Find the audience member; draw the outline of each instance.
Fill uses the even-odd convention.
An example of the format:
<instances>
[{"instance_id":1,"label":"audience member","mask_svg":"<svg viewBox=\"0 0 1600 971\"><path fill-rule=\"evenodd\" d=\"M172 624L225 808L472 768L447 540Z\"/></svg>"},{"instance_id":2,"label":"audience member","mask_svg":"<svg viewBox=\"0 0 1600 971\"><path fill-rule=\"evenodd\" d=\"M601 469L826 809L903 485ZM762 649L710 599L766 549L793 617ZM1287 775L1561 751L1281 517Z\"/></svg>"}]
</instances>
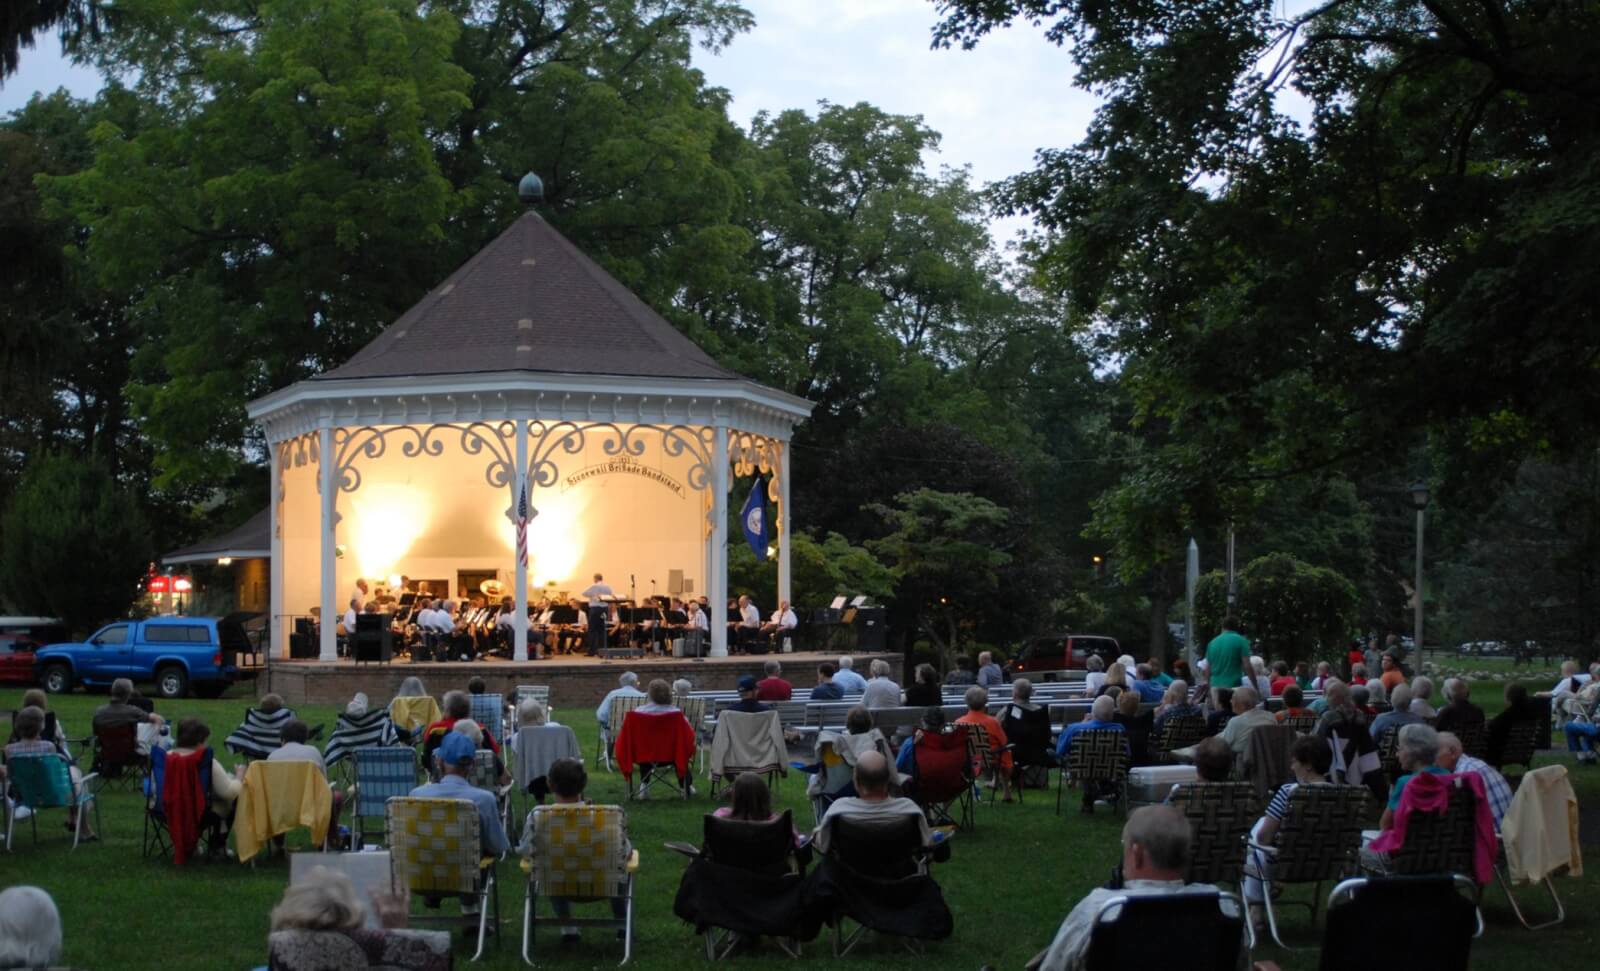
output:
<instances>
[{"instance_id":1,"label":"audience member","mask_svg":"<svg viewBox=\"0 0 1600 971\"><path fill-rule=\"evenodd\" d=\"M1281 694L1284 708L1275 714L1276 720L1281 722L1291 717L1314 715L1311 711L1303 706L1304 700L1302 691L1297 684L1292 683L1293 679L1289 679L1291 683L1284 685Z\"/></svg>"},{"instance_id":2,"label":"audience member","mask_svg":"<svg viewBox=\"0 0 1600 971\"><path fill-rule=\"evenodd\" d=\"M1156 710L1151 731L1158 735L1162 732L1170 719L1181 716L1193 716L1204 717L1203 709L1189 701L1189 685L1181 679L1175 679L1167 688L1160 705Z\"/></svg>"},{"instance_id":3,"label":"audience member","mask_svg":"<svg viewBox=\"0 0 1600 971\"><path fill-rule=\"evenodd\" d=\"M602 732L608 732L612 730L609 722L611 703L617 697L644 697L644 693L638 689L638 674L628 670L619 676L619 687L612 690L605 695L594 712ZM615 728L620 729L620 725Z\"/></svg>"},{"instance_id":4,"label":"audience member","mask_svg":"<svg viewBox=\"0 0 1600 971\"><path fill-rule=\"evenodd\" d=\"M1239 620L1231 614L1224 619L1221 632L1208 643L1205 654L1210 687L1214 690L1235 688L1241 684L1250 655L1250 643L1239 631ZM1225 710L1227 706L1218 699L1213 706Z\"/></svg>"},{"instance_id":5,"label":"audience member","mask_svg":"<svg viewBox=\"0 0 1600 971\"><path fill-rule=\"evenodd\" d=\"M1103 660L1099 655L1091 654L1085 659L1085 696L1090 697L1097 697L1100 689L1106 681L1105 664Z\"/></svg>"},{"instance_id":6,"label":"audience member","mask_svg":"<svg viewBox=\"0 0 1600 971\"><path fill-rule=\"evenodd\" d=\"M480 822L480 842L485 855L497 855L508 849L508 841L500 819L496 795L492 792L472 785L467 778L473 764L477 747L466 734L452 730L446 733L435 750L442 774L440 779L414 788L409 795L420 798L447 799L471 802L476 809ZM464 902L463 910L472 913Z\"/></svg>"},{"instance_id":7,"label":"audience member","mask_svg":"<svg viewBox=\"0 0 1600 971\"><path fill-rule=\"evenodd\" d=\"M1258 698L1263 700L1271 696L1270 681L1264 659L1259 656L1251 656L1249 660L1250 668L1244 679L1245 683L1256 689Z\"/></svg>"},{"instance_id":8,"label":"audience member","mask_svg":"<svg viewBox=\"0 0 1600 971\"><path fill-rule=\"evenodd\" d=\"M1120 660L1112 663L1107 670L1103 680L1094 696L1099 697L1109 694L1115 695L1131 687L1127 673L1127 669Z\"/></svg>"},{"instance_id":9,"label":"audience member","mask_svg":"<svg viewBox=\"0 0 1600 971\"><path fill-rule=\"evenodd\" d=\"M109 702L96 708L92 718L92 731L109 729L128 724L150 724L158 729L165 723L162 716L129 703L134 690L131 680L123 678L113 680L109 693ZM141 750L148 752L148 745L143 745Z\"/></svg>"},{"instance_id":10,"label":"audience member","mask_svg":"<svg viewBox=\"0 0 1600 971\"><path fill-rule=\"evenodd\" d=\"M1352 705L1369 719L1376 718L1377 712L1370 703L1370 697L1369 686L1376 683L1370 683L1350 686L1349 692ZM1376 686L1381 690L1381 685Z\"/></svg>"},{"instance_id":11,"label":"audience member","mask_svg":"<svg viewBox=\"0 0 1600 971\"><path fill-rule=\"evenodd\" d=\"M1331 665L1325 660L1317 663L1316 675L1310 686L1312 690L1325 691L1328 682L1334 679Z\"/></svg>"},{"instance_id":12,"label":"audience member","mask_svg":"<svg viewBox=\"0 0 1600 971\"><path fill-rule=\"evenodd\" d=\"M1234 691L1231 699L1233 715L1221 732L1221 738L1237 756L1242 757L1247 749L1249 735L1254 729L1263 725L1276 725L1277 721L1274 715L1259 706L1260 697L1256 690L1249 686L1243 686Z\"/></svg>"},{"instance_id":13,"label":"audience member","mask_svg":"<svg viewBox=\"0 0 1600 971\"><path fill-rule=\"evenodd\" d=\"M895 761L896 771L905 777L913 775L916 741L926 734L942 734L946 727L946 719L943 709L938 706L931 706L923 710L919 727L901 742ZM870 724L870 715L866 709L859 706L850 710L850 715L860 712L865 716Z\"/></svg>"},{"instance_id":14,"label":"audience member","mask_svg":"<svg viewBox=\"0 0 1600 971\"><path fill-rule=\"evenodd\" d=\"M1271 697L1282 697L1288 687L1299 687L1298 682L1290 673L1288 663L1279 659L1272 664L1272 674L1269 687Z\"/></svg>"},{"instance_id":15,"label":"audience member","mask_svg":"<svg viewBox=\"0 0 1600 971\"><path fill-rule=\"evenodd\" d=\"M558 759L551 766L548 773L549 785L556 804L562 805L582 803L588 779L583 764L576 759ZM519 854L526 859L532 859L536 850L538 813L531 810L526 817L523 835L518 847ZM558 920L570 919L572 899L551 896L550 902ZM568 946L575 944L581 939L577 926L561 926L561 944ZM621 919L626 917L628 900L613 897L610 901L614 918ZM625 857L631 853L631 845L624 830L621 855ZM617 936L621 940L625 933L619 929Z\"/></svg>"},{"instance_id":16,"label":"audience member","mask_svg":"<svg viewBox=\"0 0 1600 971\"><path fill-rule=\"evenodd\" d=\"M1294 675L1296 684L1304 691L1312 687L1312 677L1309 663L1306 661L1298 661L1294 667Z\"/></svg>"},{"instance_id":17,"label":"audience member","mask_svg":"<svg viewBox=\"0 0 1600 971\"><path fill-rule=\"evenodd\" d=\"M1381 659L1382 673L1379 679L1387 692L1392 693L1396 687L1404 683L1406 678L1395 656L1389 653L1384 653Z\"/></svg>"},{"instance_id":18,"label":"audience member","mask_svg":"<svg viewBox=\"0 0 1600 971\"><path fill-rule=\"evenodd\" d=\"M1482 760L1465 754L1459 737L1449 732L1439 732L1438 765L1448 773L1473 773L1480 776L1493 818L1496 832L1500 830L1502 820L1514 795L1510 785L1500 772Z\"/></svg>"},{"instance_id":19,"label":"audience member","mask_svg":"<svg viewBox=\"0 0 1600 971\"><path fill-rule=\"evenodd\" d=\"M841 688L845 695L852 695L861 694L866 686L866 680L858 673L853 670L853 656L841 656L838 660L837 669L833 679Z\"/></svg>"},{"instance_id":20,"label":"audience member","mask_svg":"<svg viewBox=\"0 0 1600 971\"><path fill-rule=\"evenodd\" d=\"M1379 741L1384 732L1391 728L1397 729L1406 725L1422 722L1424 720L1410 709L1411 688L1402 681L1391 690L1389 698L1391 709L1380 714L1371 722L1370 735L1375 742Z\"/></svg>"},{"instance_id":21,"label":"audience member","mask_svg":"<svg viewBox=\"0 0 1600 971\"><path fill-rule=\"evenodd\" d=\"M634 710L644 714L657 714L678 713L682 710L675 705L672 691L671 684L663 679L653 679L648 685L646 691L646 701Z\"/></svg>"},{"instance_id":22,"label":"audience member","mask_svg":"<svg viewBox=\"0 0 1600 971\"><path fill-rule=\"evenodd\" d=\"M219 759L213 757L210 762L211 809L223 822L231 822L234 807L242 787L241 780L247 767L242 763L236 766L232 773L224 768ZM181 756L204 750L210 734L209 727L199 718L187 718L179 721L174 732L174 746L169 756Z\"/></svg>"},{"instance_id":23,"label":"audience member","mask_svg":"<svg viewBox=\"0 0 1600 971\"><path fill-rule=\"evenodd\" d=\"M425 765L429 764L435 751L447 734L460 722L473 722L471 715L471 697L466 691L452 690L444 694L441 719L428 726L424 734L423 757ZM486 747L499 758L500 752L499 746L493 735L482 731L483 726L479 725L480 747Z\"/></svg>"},{"instance_id":24,"label":"audience member","mask_svg":"<svg viewBox=\"0 0 1600 971\"><path fill-rule=\"evenodd\" d=\"M1437 731L1423 723L1418 722L1405 725L1400 729L1396 754L1403 772L1395 781L1391 789L1388 802L1379 822L1380 831L1392 828L1394 812L1398 809L1404 788L1417 773L1447 774L1445 769L1437 764L1440 747L1440 741Z\"/></svg>"},{"instance_id":25,"label":"audience member","mask_svg":"<svg viewBox=\"0 0 1600 971\"><path fill-rule=\"evenodd\" d=\"M1130 755L1130 764L1136 766L1148 765L1151 761L1149 754L1149 741L1155 714L1150 710L1143 710L1140 695L1134 691L1126 691L1117 696L1117 710L1112 719L1124 728Z\"/></svg>"},{"instance_id":26,"label":"audience member","mask_svg":"<svg viewBox=\"0 0 1600 971\"><path fill-rule=\"evenodd\" d=\"M955 659L955 667L945 677L944 684L955 686L976 684L976 678L975 666L971 657L965 654L958 654Z\"/></svg>"},{"instance_id":27,"label":"audience member","mask_svg":"<svg viewBox=\"0 0 1600 971\"><path fill-rule=\"evenodd\" d=\"M1513 726L1521 722L1536 721L1541 717L1539 711L1529 698L1526 688L1518 682L1507 683L1504 693L1506 707L1487 723L1486 761L1493 765L1503 764L1505 749Z\"/></svg>"},{"instance_id":28,"label":"audience member","mask_svg":"<svg viewBox=\"0 0 1600 971\"><path fill-rule=\"evenodd\" d=\"M1368 674L1369 670L1365 663L1358 663L1351 666L1351 675L1350 684L1354 686L1367 684L1369 679Z\"/></svg>"},{"instance_id":29,"label":"audience member","mask_svg":"<svg viewBox=\"0 0 1600 971\"><path fill-rule=\"evenodd\" d=\"M1086 731L1098 729L1110 729L1122 733L1124 727L1115 720L1115 701L1109 696L1100 696L1093 700L1090 713L1082 721L1065 727L1060 734L1056 749L1058 760L1065 766L1072 746L1074 737ZM1084 785L1081 810L1085 814L1092 814L1095 802L1101 795L1096 785Z\"/></svg>"},{"instance_id":30,"label":"audience member","mask_svg":"<svg viewBox=\"0 0 1600 971\"><path fill-rule=\"evenodd\" d=\"M0 969L43 969L58 963L62 955L63 935L60 914L50 895L36 886L16 885L0 891Z\"/></svg>"},{"instance_id":31,"label":"audience member","mask_svg":"<svg viewBox=\"0 0 1600 971\"><path fill-rule=\"evenodd\" d=\"M1326 707L1316 725L1316 734L1325 739L1336 733L1347 739L1357 730L1365 730L1368 724L1366 715L1356 708L1351 697L1349 686L1337 679L1331 679L1322 697ZM1375 681L1365 686L1370 690Z\"/></svg>"},{"instance_id":32,"label":"audience member","mask_svg":"<svg viewBox=\"0 0 1600 971\"><path fill-rule=\"evenodd\" d=\"M1470 701L1470 685L1465 679L1453 677L1446 680L1443 685L1443 693L1446 703L1438 712L1435 727L1439 732L1482 729L1485 724L1485 715L1482 709Z\"/></svg>"},{"instance_id":33,"label":"audience member","mask_svg":"<svg viewBox=\"0 0 1600 971\"><path fill-rule=\"evenodd\" d=\"M1116 889L1096 888L1081 900L1066 917L1039 965L1040 971L1078 971L1084 967L1094 921L1106 902L1116 897L1133 897L1217 889L1206 884L1185 884L1184 876L1188 866L1192 836L1190 824L1180 811L1168 806L1146 806L1131 812L1122 832L1122 859L1123 887ZM1175 952L1181 953L1182 942L1174 941Z\"/></svg>"},{"instance_id":34,"label":"audience member","mask_svg":"<svg viewBox=\"0 0 1600 971\"><path fill-rule=\"evenodd\" d=\"M771 710L770 706L760 701L758 696L759 692L758 684L754 676L746 674L739 677L736 683L736 689L739 699L735 704L728 706L728 710L749 713L756 713Z\"/></svg>"},{"instance_id":35,"label":"audience member","mask_svg":"<svg viewBox=\"0 0 1600 971\"><path fill-rule=\"evenodd\" d=\"M1262 846L1274 846L1279 826L1287 814L1290 796L1299 785L1326 785L1332 762L1332 751L1327 742L1315 736L1302 735L1291 746L1290 768L1295 780L1280 786L1269 802L1262 816L1252 829L1253 842ZM1262 877L1269 875L1270 860L1267 854L1252 850L1247 853L1242 891L1251 911L1251 921L1259 926L1258 909L1264 901Z\"/></svg>"},{"instance_id":36,"label":"audience member","mask_svg":"<svg viewBox=\"0 0 1600 971\"><path fill-rule=\"evenodd\" d=\"M19 708L36 707L45 714L45 725L40 735L41 739L51 743L60 754L72 761L73 757L68 747L68 737L62 722L55 712L50 710L47 693L41 689L34 688L24 691ZM9 741L16 741L13 729L13 736Z\"/></svg>"},{"instance_id":37,"label":"audience member","mask_svg":"<svg viewBox=\"0 0 1600 971\"><path fill-rule=\"evenodd\" d=\"M28 706L18 711L13 720L13 732L16 740L4 746L4 759L8 764L19 757L42 755L62 757L60 752L52 742L42 737L46 720L44 711L38 707ZM99 839L91 823L92 815L82 811L84 807L68 806L68 829L77 828L81 811L82 817L81 839L87 841ZM74 793L81 796L84 792L83 773L77 766L69 764L68 769Z\"/></svg>"},{"instance_id":38,"label":"audience member","mask_svg":"<svg viewBox=\"0 0 1600 971\"><path fill-rule=\"evenodd\" d=\"M976 675L976 684L981 687L989 688L1003 684L1005 680L1003 669L993 660L992 651L981 651L977 657L978 667Z\"/></svg>"},{"instance_id":39,"label":"audience member","mask_svg":"<svg viewBox=\"0 0 1600 971\"><path fill-rule=\"evenodd\" d=\"M1158 683L1165 692L1175 678L1163 670L1163 660L1158 656L1151 656L1146 663L1151 673L1151 678Z\"/></svg>"},{"instance_id":40,"label":"audience member","mask_svg":"<svg viewBox=\"0 0 1600 971\"><path fill-rule=\"evenodd\" d=\"M881 818L899 816L912 816L918 819L924 847L932 845L933 836L921 807L911 799L891 796L889 790L892 773L888 760L878 752L865 752L858 758L854 773L854 782L857 794L836 799L831 803L819 824L813 841L819 852L826 853L829 847L830 820L846 816L857 818Z\"/></svg>"},{"instance_id":41,"label":"audience member","mask_svg":"<svg viewBox=\"0 0 1600 971\"><path fill-rule=\"evenodd\" d=\"M757 822L767 822L779 818L780 814L773 811L770 789L762 776L753 772L742 772L735 779L729 790L730 805L717 808L711 815L720 818ZM794 845L798 848L803 846L809 841L797 829L793 829Z\"/></svg>"},{"instance_id":42,"label":"audience member","mask_svg":"<svg viewBox=\"0 0 1600 971\"><path fill-rule=\"evenodd\" d=\"M991 752L998 756L998 783L1002 791L1004 802L1012 802L1010 783L1013 765L1012 756L1006 749L1008 742L1006 734L998 720L987 713L988 693L984 687L975 685L966 690L964 700L968 710L956 720L956 724L981 726L987 732Z\"/></svg>"},{"instance_id":43,"label":"audience member","mask_svg":"<svg viewBox=\"0 0 1600 971\"><path fill-rule=\"evenodd\" d=\"M931 664L923 663L917 665L914 671L912 682L906 686L904 694L904 705L908 707L923 707L942 705L942 694L938 675L936 670Z\"/></svg>"},{"instance_id":44,"label":"audience member","mask_svg":"<svg viewBox=\"0 0 1600 971\"><path fill-rule=\"evenodd\" d=\"M1225 782L1231 780L1234 763L1233 752L1221 738L1216 736L1209 736L1198 743L1193 749L1193 763L1199 780L1203 782Z\"/></svg>"},{"instance_id":45,"label":"audience member","mask_svg":"<svg viewBox=\"0 0 1600 971\"><path fill-rule=\"evenodd\" d=\"M845 696L842 686L834 681L835 667L832 663L824 662L817 667L817 683L811 693L811 700L818 701L840 700Z\"/></svg>"},{"instance_id":46,"label":"audience member","mask_svg":"<svg viewBox=\"0 0 1600 971\"><path fill-rule=\"evenodd\" d=\"M1565 693L1576 694L1591 678L1591 674L1583 673L1578 662L1569 659L1563 662L1560 669L1561 677L1550 691L1551 695L1559 695Z\"/></svg>"},{"instance_id":47,"label":"audience member","mask_svg":"<svg viewBox=\"0 0 1600 971\"><path fill-rule=\"evenodd\" d=\"M1210 691L1210 697L1216 706L1215 710L1209 712L1206 717L1206 734L1211 735L1220 734L1233 716L1233 694L1236 689L1230 688L1215 688Z\"/></svg>"},{"instance_id":48,"label":"audience member","mask_svg":"<svg viewBox=\"0 0 1600 971\"><path fill-rule=\"evenodd\" d=\"M758 682L757 697L763 701L789 701L792 697L792 684L782 677L781 663L775 659L769 659L763 663L765 678Z\"/></svg>"},{"instance_id":49,"label":"audience member","mask_svg":"<svg viewBox=\"0 0 1600 971\"><path fill-rule=\"evenodd\" d=\"M1165 692L1165 686L1154 678L1152 669L1146 664L1140 664L1135 667L1135 677L1131 687L1133 691L1143 703L1155 704L1160 702Z\"/></svg>"},{"instance_id":50,"label":"audience member","mask_svg":"<svg viewBox=\"0 0 1600 971\"><path fill-rule=\"evenodd\" d=\"M892 670L888 662L880 658L872 661L869 667L872 677L863 690L861 703L869 709L891 707L900 707L902 699L900 686L890 677Z\"/></svg>"},{"instance_id":51,"label":"audience member","mask_svg":"<svg viewBox=\"0 0 1600 971\"><path fill-rule=\"evenodd\" d=\"M1591 719L1581 719L1574 717L1564 721L1563 730L1569 752L1573 753L1578 764L1596 764L1597 756L1595 751L1596 739L1600 737L1600 727ZM1590 680L1576 696L1576 704L1592 709L1600 695L1600 683Z\"/></svg>"},{"instance_id":52,"label":"audience member","mask_svg":"<svg viewBox=\"0 0 1600 971\"><path fill-rule=\"evenodd\" d=\"M1412 698L1409 708L1411 712L1426 721L1437 717L1437 712L1431 703L1433 692L1433 682L1429 677L1419 675L1411 682L1411 690Z\"/></svg>"}]
</instances>

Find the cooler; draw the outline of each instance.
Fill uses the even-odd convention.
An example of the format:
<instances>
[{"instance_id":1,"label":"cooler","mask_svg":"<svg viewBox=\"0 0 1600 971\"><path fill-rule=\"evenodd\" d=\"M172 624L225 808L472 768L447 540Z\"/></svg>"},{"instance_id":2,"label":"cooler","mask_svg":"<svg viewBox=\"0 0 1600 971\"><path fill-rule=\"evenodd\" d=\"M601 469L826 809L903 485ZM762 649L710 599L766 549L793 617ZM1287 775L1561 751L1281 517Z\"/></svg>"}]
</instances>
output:
<instances>
[{"instance_id":1,"label":"cooler","mask_svg":"<svg viewBox=\"0 0 1600 971\"><path fill-rule=\"evenodd\" d=\"M1174 785L1182 783L1199 781L1194 765L1160 765L1130 768L1127 782L1129 806L1133 806L1163 802Z\"/></svg>"}]
</instances>

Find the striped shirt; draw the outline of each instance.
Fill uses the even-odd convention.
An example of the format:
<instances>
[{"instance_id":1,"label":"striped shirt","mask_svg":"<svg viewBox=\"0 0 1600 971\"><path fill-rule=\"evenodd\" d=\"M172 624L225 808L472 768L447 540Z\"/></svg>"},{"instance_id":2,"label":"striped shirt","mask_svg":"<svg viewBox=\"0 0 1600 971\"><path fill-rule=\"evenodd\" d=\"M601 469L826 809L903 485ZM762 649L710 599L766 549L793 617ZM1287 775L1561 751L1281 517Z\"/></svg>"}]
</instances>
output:
<instances>
[{"instance_id":1,"label":"striped shirt","mask_svg":"<svg viewBox=\"0 0 1600 971\"><path fill-rule=\"evenodd\" d=\"M1482 760L1462 753L1456 764L1455 773L1460 774L1469 772L1476 773L1482 779L1494 821L1496 832L1500 829L1502 820L1512 800L1513 794L1507 781L1502 774Z\"/></svg>"}]
</instances>

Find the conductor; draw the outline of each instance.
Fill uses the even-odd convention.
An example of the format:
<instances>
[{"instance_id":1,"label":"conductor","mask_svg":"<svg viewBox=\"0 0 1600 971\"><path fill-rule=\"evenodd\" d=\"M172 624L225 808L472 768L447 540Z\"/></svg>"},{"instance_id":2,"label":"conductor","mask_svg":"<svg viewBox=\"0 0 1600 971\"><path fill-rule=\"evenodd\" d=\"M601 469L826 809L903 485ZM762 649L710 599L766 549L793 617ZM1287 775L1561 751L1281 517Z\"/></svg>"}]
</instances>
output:
<instances>
[{"instance_id":1,"label":"conductor","mask_svg":"<svg viewBox=\"0 0 1600 971\"><path fill-rule=\"evenodd\" d=\"M613 598L614 594L611 588L603 582L603 575L597 572L593 576L594 583L580 594L587 599L587 653L591 656L598 656L600 652L607 644L607 638L610 603L604 598Z\"/></svg>"}]
</instances>

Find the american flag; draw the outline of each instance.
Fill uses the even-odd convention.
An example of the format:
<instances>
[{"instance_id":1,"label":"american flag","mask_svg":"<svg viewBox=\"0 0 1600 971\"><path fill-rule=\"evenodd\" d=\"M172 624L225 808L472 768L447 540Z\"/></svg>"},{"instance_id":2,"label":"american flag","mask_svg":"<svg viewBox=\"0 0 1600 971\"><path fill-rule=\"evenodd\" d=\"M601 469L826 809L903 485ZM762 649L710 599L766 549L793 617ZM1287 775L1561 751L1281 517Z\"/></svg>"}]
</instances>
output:
<instances>
[{"instance_id":1,"label":"american flag","mask_svg":"<svg viewBox=\"0 0 1600 971\"><path fill-rule=\"evenodd\" d=\"M519 494L514 520L516 532L516 550L518 569L526 573L529 563L527 543L527 528L529 521L529 509L526 484L524 481Z\"/></svg>"}]
</instances>

